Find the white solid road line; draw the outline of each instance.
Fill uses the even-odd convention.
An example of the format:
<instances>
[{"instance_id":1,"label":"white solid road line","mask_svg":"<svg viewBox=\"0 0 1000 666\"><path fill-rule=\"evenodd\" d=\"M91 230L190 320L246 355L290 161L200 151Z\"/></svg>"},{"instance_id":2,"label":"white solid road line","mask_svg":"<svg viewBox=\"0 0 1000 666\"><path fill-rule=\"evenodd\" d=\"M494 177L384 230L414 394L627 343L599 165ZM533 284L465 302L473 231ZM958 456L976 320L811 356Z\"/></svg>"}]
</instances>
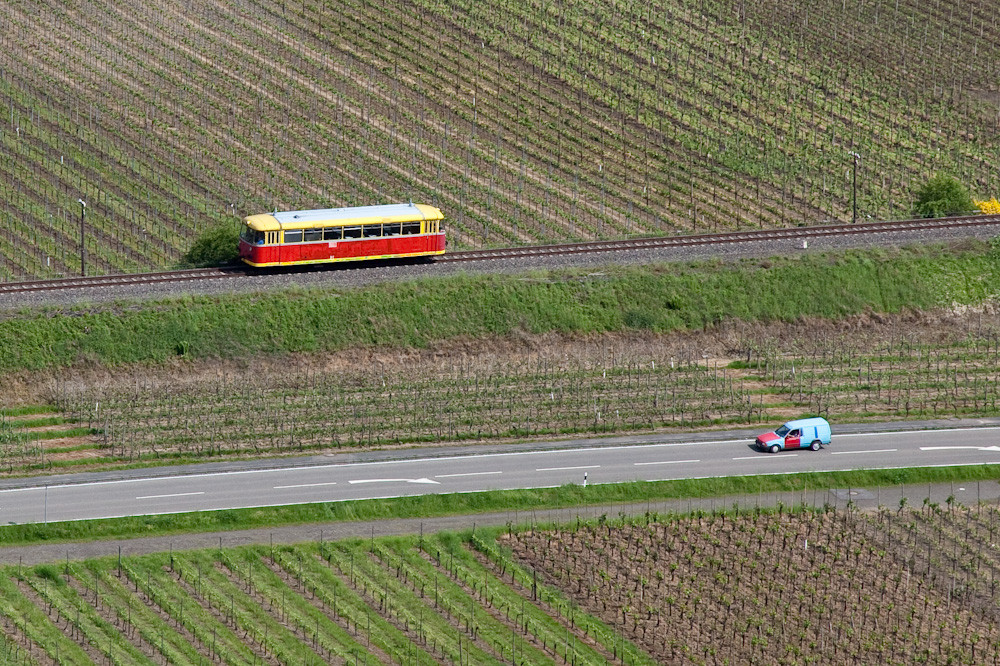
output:
<instances>
[{"instance_id":1,"label":"white solid road line","mask_svg":"<svg viewBox=\"0 0 1000 666\"><path fill-rule=\"evenodd\" d=\"M142 496L136 497L136 500L166 498L188 496L202 495L206 493L202 491L198 492L192 492L182 493L168 494L158 495Z\"/></svg>"},{"instance_id":2,"label":"white solid road line","mask_svg":"<svg viewBox=\"0 0 1000 666\"><path fill-rule=\"evenodd\" d=\"M701 462L700 460L671 460L667 461L643 462L638 462L634 463L634 466L656 465L667 464L695 463Z\"/></svg>"},{"instance_id":3,"label":"white solid road line","mask_svg":"<svg viewBox=\"0 0 1000 666\"><path fill-rule=\"evenodd\" d=\"M994 446L988 446L984 447L978 446L944 446L924 447L920 447L920 450L924 451L937 450L950 450L967 449L987 451L1000 451L1000 446Z\"/></svg>"},{"instance_id":4,"label":"white solid road line","mask_svg":"<svg viewBox=\"0 0 1000 666\"><path fill-rule=\"evenodd\" d=\"M842 451L830 452L830 455L841 455L846 454L850 455L870 453L876 453L895 452L899 449L882 449L880 450L872 450L850 451Z\"/></svg>"},{"instance_id":5,"label":"white solid road line","mask_svg":"<svg viewBox=\"0 0 1000 666\"><path fill-rule=\"evenodd\" d=\"M289 489L311 487L326 486L337 485L337 482L324 482L322 483L317 483L301 484L278 486L274 486L273 489Z\"/></svg>"},{"instance_id":6,"label":"white solid road line","mask_svg":"<svg viewBox=\"0 0 1000 666\"><path fill-rule=\"evenodd\" d=\"M534 471L539 472L556 471L571 470L590 469L599 468L601 465L592 465L588 466L573 466L567 467L545 468L538 468Z\"/></svg>"},{"instance_id":7,"label":"white solid road line","mask_svg":"<svg viewBox=\"0 0 1000 666\"><path fill-rule=\"evenodd\" d=\"M775 459L787 457L795 457L799 454L795 453L789 454L761 454L756 456L738 457L732 458L732 460L750 460L771 459Z\"/></svg>"},{"instance_id":8,"label":"white solid road line","mask_svg":"<svg viewBox=\"0 0 1000 666\"><path fill-rule=\"evenodd\" d=\"M456 473L451 474L447 474L435 475L434 479L435 478L441 478L464 477L470 476L489 475L495 475L502 474L502 471L489 471L487 472Z\"/></svg>"},{"instance_id":9,"label":"white solid road line","mask_svg":"<svg viewBox=\"0 0 1000 666\"><path fill-rule=\"evenodd\" d=\"M946 428L936 429L914 430L871 432L847 433L842 434L834 433L834 439L858 437L863 437L867 438L878 437L902 435L925 435L936 436L943 433L994 430L1000 429L1000 426L976 426L978 427L960 428Z\"/></svg>"}]
</instances>

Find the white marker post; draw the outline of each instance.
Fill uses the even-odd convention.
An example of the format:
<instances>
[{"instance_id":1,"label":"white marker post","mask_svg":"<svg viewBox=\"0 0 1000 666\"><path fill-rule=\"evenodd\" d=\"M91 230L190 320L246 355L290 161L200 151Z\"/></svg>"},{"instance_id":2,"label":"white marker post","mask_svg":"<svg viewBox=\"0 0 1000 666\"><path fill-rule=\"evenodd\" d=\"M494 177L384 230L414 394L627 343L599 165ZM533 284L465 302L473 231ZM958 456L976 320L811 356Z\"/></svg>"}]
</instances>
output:
<instances>
[{"instance_id":1,"label":"white marker post","mask_svg":"<svg viewBox=\"0 0 1000 666\"><path fill-rule=\"evenodd\" d=\"M585 472L584 476L583 487L587 487L588 472Z\"/></svg>"}]
</instances>

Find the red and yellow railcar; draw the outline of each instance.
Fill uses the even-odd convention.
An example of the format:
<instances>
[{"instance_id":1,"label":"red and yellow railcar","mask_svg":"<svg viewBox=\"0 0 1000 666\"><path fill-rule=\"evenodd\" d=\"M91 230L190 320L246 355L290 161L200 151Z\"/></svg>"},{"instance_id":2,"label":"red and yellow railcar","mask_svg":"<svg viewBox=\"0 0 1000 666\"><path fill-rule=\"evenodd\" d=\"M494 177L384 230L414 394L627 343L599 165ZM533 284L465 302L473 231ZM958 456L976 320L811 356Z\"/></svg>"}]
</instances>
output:
<instances>
[{"instance_id":1,"label":"red and yellow railcar","mask_svg":"<svg viewBox=\"0 0 1000 666\"><path fill-rule=\"evenodd\" d=\"M239 251L241 259L252 266L260 267L439 255L445 253L445 236L440 226L442 212L433 206L409 203L343 208L291 211L252 215L244 219L245 225L240 234Z\"/></svg>"}]
</instances>

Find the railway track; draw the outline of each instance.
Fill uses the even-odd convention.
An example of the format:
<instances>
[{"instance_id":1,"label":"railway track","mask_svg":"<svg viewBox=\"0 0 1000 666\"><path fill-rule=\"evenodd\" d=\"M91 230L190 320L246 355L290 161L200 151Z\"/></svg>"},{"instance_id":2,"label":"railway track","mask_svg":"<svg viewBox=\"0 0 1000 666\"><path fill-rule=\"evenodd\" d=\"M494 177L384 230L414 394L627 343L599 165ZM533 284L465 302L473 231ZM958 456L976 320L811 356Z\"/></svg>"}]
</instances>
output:
<instances>
[{"instance_id":1,"label":"railway track","mask_svg":"<svg viewBox=\"0 0 1000 666\"><path fill-rule=\"evenodd\" d=\"M178 282L236 277L249 274L249 271L241 267L216 267L214 268L193 269L133 274L117 274L97 276L83 276L79 277L4 283L0 283L0 294L11 293L111 286L151 284L167 282Z\"/></svg>"},{"instance_id":2,"label":"railway track","mask_svg":"<svg viewBox=\"0 0 1000 666\"><path fill-rule=\"evenodd\" d=\"M974 216L888 222L879 222L740 231L720 233L601 241L449 252L434 259L435 263L482 261L552 255L607 252L751 242L761 242L817 238L827 236L871 234L888 234L930 230L970 228L1000 225L1000 215L976 215ZM231 278L255 274L252 269L240 265L214 268L192 269L136 274L126 274L0 283L0 295L9 293L148 284Z\"/></svg>"},{"instance_id":3,"label":"railway track","mask_svg":"<svg viewBox=\"0 0 1000 666\"><path fill-rule=\"evenodd\" d=\"M977 215L973 216L889 222L880 222L740 231L709 234L644 238L609 241L595 241L578 243L456 252L451 252L436 259L436 262L452 262L578 253L589 253L749 242L760 242L842 235L855 235L877 233L898 233L925 230L969 228L1000 225L1000 215Z\"/></svg>"}]
</instances>

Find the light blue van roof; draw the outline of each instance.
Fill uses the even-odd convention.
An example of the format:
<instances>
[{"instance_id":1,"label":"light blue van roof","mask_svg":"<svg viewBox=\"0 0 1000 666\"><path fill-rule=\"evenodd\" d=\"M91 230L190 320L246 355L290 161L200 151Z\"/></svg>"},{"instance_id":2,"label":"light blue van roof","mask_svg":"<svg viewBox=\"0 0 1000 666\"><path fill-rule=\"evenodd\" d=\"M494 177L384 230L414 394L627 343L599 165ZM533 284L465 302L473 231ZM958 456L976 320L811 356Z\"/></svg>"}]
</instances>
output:
<instances>
[{"instance_id":1,"label":"light blue van roof","mask_svg":"<svg viewBox=\"0 0 1000 666\"><path fill-rule=\"evenodd\" d=\"M805 427L816 426L824 426L829 427L829 423L826 419L818 417L813 417L815 418L801 419L787 422L785 425L791 430L798 429Z\"/></svg>"}]
</instances>

